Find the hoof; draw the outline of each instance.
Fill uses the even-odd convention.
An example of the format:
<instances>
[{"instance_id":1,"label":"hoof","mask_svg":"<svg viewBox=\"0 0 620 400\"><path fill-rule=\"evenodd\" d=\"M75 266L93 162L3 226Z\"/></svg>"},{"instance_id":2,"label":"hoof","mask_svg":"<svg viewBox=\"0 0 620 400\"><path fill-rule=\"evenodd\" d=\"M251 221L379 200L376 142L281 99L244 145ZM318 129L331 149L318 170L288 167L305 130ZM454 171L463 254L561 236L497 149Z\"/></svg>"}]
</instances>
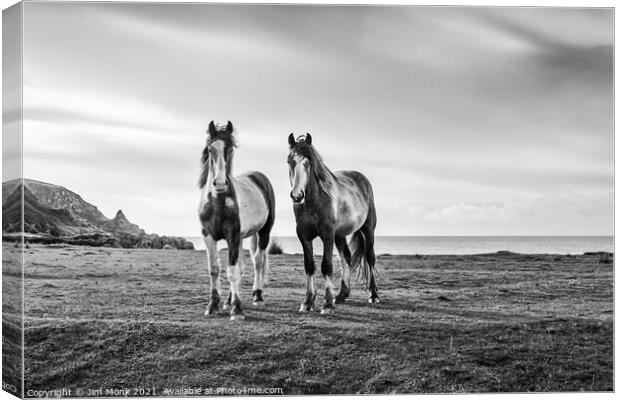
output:
<instances>
[{"instance_id":1,"label":"hoof","mask_svg":"<svg viewBox=\"0 0 620 400\"><path fill-rule=\"evenodd\" d=\"M229 292L229 294L226 301L224 302L223 307L222 305L223 310L228 310L231 308L232 302L232 292Z\"/></svg>"},{"instance_id":2,"label":"hoof","mask_svg":"<svg viewBox=\"0 0 620 400\"><path fill-rule=\"evenodd\" d=\"M305 313L310 312L314 310L314 306L313 305L309 305L304 303L302 303L299 312L301 313Z\"/></svg>"},{"instance_id":3,"label":"hoof","mask_svg":"<svg viewBox=\"0 0 620 400\"><path fill-rule=\"evenodd\" d=\"M265 308L265 304L264 301L255 301L252 303L255 308L257 308L261 309Z\"/></svg>"},{"instance_id":4,"label":"hoof","mask_svg":"<svg viewBox=\"0 0 620 400\"><path fill-rule=\"evenodd\" d=\"M368 300L369 303L371 304L380 303L380 298L378 297L370 297Z\"/></svg>"},{"instance_id":5,"label":"hoof","mask_svg":"<svg viewBox=\"0 0 620 400\"><path fill-rule=\"evenodd\" d=\"M333 307L325 307L321 310L321 314L333 314L335 311Z\"/></svg>"},{"instance_id":6,"label":"hoof","mask_svg":"<svg viewBox=\"0 0 620 400\"><path fill-rule=\"evenodd\" d=\"M212 316L217 314L218 312L218 306L219 305L210 303L207 308L204 314L206 316Z\"/></svg>"},{"instance_id":7,"label":"hoof","mask_svg":"<svg viewBox=\"0 0 620 400\"><path fill-rule=\"evenodd\" d=\"M230 316L230 320L233 321L241 321L245 319L245 315L243 314L234 314Z\"/></svg>"},{"instance_id":8,"label":"hoof","mask_svg":"<svg viewBox=\"0 0 620 400\"><path fill-rule=\"evenodd\" d=\"M346 297L345 296L337 295L335 298L334 303L337 304L344 304L346 299Z\"/></svg>"}]
</instances>

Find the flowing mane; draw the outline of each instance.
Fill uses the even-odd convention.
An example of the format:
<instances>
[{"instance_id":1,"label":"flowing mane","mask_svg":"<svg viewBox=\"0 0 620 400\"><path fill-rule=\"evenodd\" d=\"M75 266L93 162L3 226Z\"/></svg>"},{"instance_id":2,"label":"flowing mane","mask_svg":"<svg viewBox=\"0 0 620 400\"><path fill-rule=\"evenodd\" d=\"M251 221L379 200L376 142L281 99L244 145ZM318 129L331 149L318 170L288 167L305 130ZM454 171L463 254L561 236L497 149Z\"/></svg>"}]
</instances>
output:
<instances>
[{"instance_id":1,"label":"flowing mane","mask_svg":"<svg viewBox=\"0 0 620 400\"><path fill-rule=\"evenodd\" d=\"M201 165L201 171L198 183L199 188L204 188L208 179L209 171L209 145L217 140L224 140L226 147L231 149L237 147L236 131L233 127L230 131L227 124L215 124L212 122L209 126L208 135L205 147L202 152L200 161Z\"/></svg>"},{"instance_id":2,"label":"flowing mane","mask_svg":"<svg viewBox=\"0 0 620 400\"><path fill-rule=\"evenodd\" d=\"M308 144L305 140L301 139L295 143L293 150L308 159L318 183L320 189L331 198L335 199L335 190L337 179L331 170L327 167L318 153L312 144Z\"/></svg>"}]
</instances>

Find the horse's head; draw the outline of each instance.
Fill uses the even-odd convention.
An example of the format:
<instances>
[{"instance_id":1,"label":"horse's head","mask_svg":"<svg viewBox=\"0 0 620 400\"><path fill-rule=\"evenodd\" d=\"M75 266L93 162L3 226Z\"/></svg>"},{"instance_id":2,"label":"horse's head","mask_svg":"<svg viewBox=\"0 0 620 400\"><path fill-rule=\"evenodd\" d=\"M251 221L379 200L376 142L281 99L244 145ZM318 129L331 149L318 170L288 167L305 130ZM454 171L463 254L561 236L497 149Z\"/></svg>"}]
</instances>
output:
<instances>
[{"instance_id":1,"label":"horse's head","mask_svg":"<svg viewBox=\"0 0 620 400\"><path fill-rule=\"evenodd\" d=\"M217 193L224 193L228 191L229 187L229 178L232 174L232 161L234 150L236 143L233 126L230 121L225 125L220 125L216 126L212 120L208 126L206 147L203 149L202 158L203 171L199 183L201 188L208 185L210 191Z\"/></svg>"},{"instance_id":2,"label":"horse's head","mask_svg":"<svg viewBox=\"0 0 620 400\"><path fill-rule=\"evenodd\" d=\"M289 177L292 188L290 196L295 204L303 204L306 196L306 187L310 176L311 170L310 153L312 141L311 135L307 132L305 136L301 136L296 140L292 132L288 139L290 150L287 160L289 167Z\"/></svg>"}]
</instances>

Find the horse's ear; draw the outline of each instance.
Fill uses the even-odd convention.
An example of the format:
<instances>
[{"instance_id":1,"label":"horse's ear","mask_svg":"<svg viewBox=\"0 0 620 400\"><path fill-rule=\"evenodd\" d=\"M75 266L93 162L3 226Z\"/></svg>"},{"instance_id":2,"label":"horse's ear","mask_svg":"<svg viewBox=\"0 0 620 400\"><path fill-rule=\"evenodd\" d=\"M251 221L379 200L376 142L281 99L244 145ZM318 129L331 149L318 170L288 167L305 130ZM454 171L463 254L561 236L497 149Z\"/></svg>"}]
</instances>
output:
<instances>
[{"instance_id":1,"label":"horse's ear","mask_svg":"<svg viewBox=\"0 0 620 400\"><path fill-rule=\"evenodd\" d=\"M308 145L311 145L312 143L312 138L310 134L306 132L305 141Z\"/></svg>"},{"instance_id":2,"label":"horse's ear","mask_svg":"<svg viewBox=\"0 0 620 400\"><path fill-rule=\"evenodd\" d=\"M208 133L211 137L212 136L216 134L216 130L215 125L213 120L212 120L209 125L207 134Z\"/></svg>"},{"instance_id":3,"label":"horse's ear","mask_svg":"<svg viewBox=\"0 0 620 400\"><path fill-rule=\"evenodd\" d=\"M295 138L293 133L291 133L288 138L288 142L290 147L292 147L295 143Z\"/></svg>"},{"instance_id":4,"label":"horse's ear","mask_svg":"<svg viewBox=\"0 0 620 400\"><path fill-rule=\"evenodd\" d=\"M232 133L233 131L233 126L230 120L227 122L226 131L228 133Z\"/></svg>"}]
</instances>

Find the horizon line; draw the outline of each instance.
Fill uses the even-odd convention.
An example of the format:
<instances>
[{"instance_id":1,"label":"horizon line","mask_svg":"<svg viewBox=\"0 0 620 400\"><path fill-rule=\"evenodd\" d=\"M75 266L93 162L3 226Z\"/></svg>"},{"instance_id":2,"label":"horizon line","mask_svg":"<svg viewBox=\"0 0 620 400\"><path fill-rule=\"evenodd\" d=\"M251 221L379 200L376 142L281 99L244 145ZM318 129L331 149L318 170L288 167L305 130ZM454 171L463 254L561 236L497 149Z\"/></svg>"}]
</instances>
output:
<instances>
[{"instance_id":1,"label":"horizon line","mask_svg":"<svg viewBox=\"0 0 620 400\"><path fill-rule=\"evenodd\" d=\"M487 237L612 237L616 236L613 234L585 234L563 235L546 234L542 235L539 234L535 235L517 235L504 234L500 235L375 235L375 238L382 237L442 237L470 237L474 238ZM298 238L294 235L273 235L271 237L283 237ZM199 235L176 235L174 236L186 237L202 237Z\"/></svg>"}]
</instances>

